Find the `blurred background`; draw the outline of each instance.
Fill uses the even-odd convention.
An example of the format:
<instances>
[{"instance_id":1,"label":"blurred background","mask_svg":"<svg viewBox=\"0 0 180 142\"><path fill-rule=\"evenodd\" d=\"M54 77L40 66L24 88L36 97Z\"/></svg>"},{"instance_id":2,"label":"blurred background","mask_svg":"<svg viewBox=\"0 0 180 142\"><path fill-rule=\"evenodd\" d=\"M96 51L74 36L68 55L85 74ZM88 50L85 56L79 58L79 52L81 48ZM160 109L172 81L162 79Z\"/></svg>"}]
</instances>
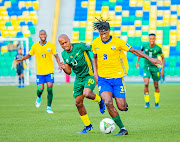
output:
<instances>
[{"instance_id":1,"label":"blurred background","mask_svg":"<svg viewBox=\"0 0 180 142\"><path fill-rule=\"evenodd\" d=\"M23 48L23 54L26 55L29 51L34 42L39 42L39 31L42 29L46 30L47 34L47 41L51 42L55 44L59 55L62 61L61 54L62 50L57 40L58 36L61 34L67 34L73 43L78 42L84 42L91 44L93 40L99 36L98 31L93 31L92 24L95 20L95 17L100 18L101 15L105 19L110 19L111 34L121 38L129 43L134 48L139 50L143 44L148 43L149 33L156 33L156 43L162 48L165 58L165 78L160 81L165 83L174 82L180 82L180 0L0 0L0 85L18 85L18 79L13 62L19 48ZM140 59L140 68L136 70L136 65L137 57L131 53L127 52L127 56L129 64L129 73L125 78L126 82L143 82L143 59ZM36 58L32 57L26 61L27 65L25 69L25 84L35 83L36 79L34 67L35 59ZM57 68L57 64L55 62L55 82L60 83L69 82L69 81L63 72L59 73ZM72 73L70 82L74 82L74 73Z\"/></svg>"}]
</instances>

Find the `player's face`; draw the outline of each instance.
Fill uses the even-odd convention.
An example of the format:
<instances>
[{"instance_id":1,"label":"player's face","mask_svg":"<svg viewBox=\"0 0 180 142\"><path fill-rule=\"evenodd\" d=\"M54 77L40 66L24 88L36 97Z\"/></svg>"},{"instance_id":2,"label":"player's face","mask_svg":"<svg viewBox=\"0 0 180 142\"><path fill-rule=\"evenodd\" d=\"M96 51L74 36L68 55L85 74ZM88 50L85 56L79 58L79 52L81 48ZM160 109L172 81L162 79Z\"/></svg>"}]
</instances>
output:
<instances>
[{"instance_id":1,"label":"player's face","mask_svg":"<svg viewBox=\"0 0 180 142\"><path fill-rule=\"evenodd\" d=\"M103 42L105 42L109 40L110 36L110 30L106 30L108 31L99 31L99 34Z\"/></svg>"},{"instance_id":2,"label":"player's face","mask_svg":"<svg viewBox=\"0 0 180 142\"><path fill-rule=\"evenodd\" d=\"M150 35L149 38L150 45L154 45L155 43L155 36L154 35Z\"/></svg>"},{"instance_id":3,"label":"player's face","mask_svg":"<svg viewBox=\"0 0 180 142\"><path fill-rule=\"evenodd\" d=\"M20 48L18 51L19 56L22 52L22 50Z\"/></svg>"},{"instance_id":4,"label":"player's face","mask_svg":"<svg viewBox=\"0 0 180 142\"><path fill-rule=\"evenodd\" d=\"M62 37L62 38L58 40L62 48L68 52L70 52L72 48L72 44L71 44L69 39L65 37Z\"/></svg>"},{"instance_id":5,"label":"player's face","mask_svg":"<svg viewBox=\"0 0 180 142\"><path fill-rule=\"evenodd\" d=\"M46 41L47 36L45 31L41 31L39 34L40 40L44 42L45 41Z\"/></svg>"}]
</instances>

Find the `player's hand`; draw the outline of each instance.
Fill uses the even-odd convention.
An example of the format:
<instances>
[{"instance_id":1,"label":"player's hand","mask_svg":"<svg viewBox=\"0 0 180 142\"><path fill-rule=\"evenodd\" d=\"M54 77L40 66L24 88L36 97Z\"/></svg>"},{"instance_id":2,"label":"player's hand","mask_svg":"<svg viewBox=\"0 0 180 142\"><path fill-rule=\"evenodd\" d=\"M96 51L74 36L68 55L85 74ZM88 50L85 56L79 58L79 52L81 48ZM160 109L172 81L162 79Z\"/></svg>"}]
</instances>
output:
<instances>
[{"instance_id":1,"label":"player's hand","mask_svg":"<svg viewBox=\"0 0 180 142\"><path fill-rule=\"evenodd\" d=\"M164 75L164 69L162 69L161 72L161 79Z\"/></svg>"},{"instance_id":2,"label":"player's hand","mask_svg":"<svg viewBox=\"0 0 180 142\"><path fill-rule=\"evenodd\" d=\"M66 67L66 66L64 62L60 62L60 67L61 69L65 69Z\"/></svg>"},{"instance_id":3,"label":"player's hand","mask_svg":"<svg viewBox=\"0 0 180 142\"><path fill-rule=\"evenodd\" d=\"M136 68L139 69L139 63L136 63Z\"/></svg>"},{"instance_id":4,"label":"player's hand","mask_svg":"<svg viewBox=\"0 0 180 142\"><path fill-rule=\"evenodd\" d=\"M17 59L15 60L17 64L23 61L22 59Z\"/></svg>"},{"instance_id":5,"label":"player's hand","mask_svg":"<svg viewBox=\"0 0 180 142\"><path fill-rule=\"evenodd\" d=\"M98 74L94 75L96 85L98 85L98 75L96 75Z\"/></svg>"},{"instance_id":6,"label":"player's hand","mask_svg":"<svg viewBox=\"0 0 180 142\"><path fill-rule=\"evenodd\" d=\"M157 66L158 68L158 64L162 65L161 61L160 60L155 58L151 58L149 61L153 64Z\"/></svg>"}]
</instances>

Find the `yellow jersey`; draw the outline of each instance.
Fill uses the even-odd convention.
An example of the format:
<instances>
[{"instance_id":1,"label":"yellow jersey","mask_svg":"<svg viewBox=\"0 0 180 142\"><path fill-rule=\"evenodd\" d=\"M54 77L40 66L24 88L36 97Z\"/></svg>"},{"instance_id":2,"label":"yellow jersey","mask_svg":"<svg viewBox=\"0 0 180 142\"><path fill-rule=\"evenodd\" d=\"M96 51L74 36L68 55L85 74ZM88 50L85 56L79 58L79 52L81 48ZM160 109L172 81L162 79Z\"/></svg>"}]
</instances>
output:
<instances>
[{"instance_id":1,"label":"yellow jersey","mask_svg":"<svg viewBox=\"0 0 180 142\"><path fill-rule=\"evenodd\" d=\"M98 76L102 77L113 78L120 78L128 74L128 63L127 58L124 52L124 51L128 51L131 47L130 45L123 40L115 36L110 36L110 40L105 43L101 40L101 37L96 38L93 42L92 47L93 53L97 55L97 66Z\"/></svg>"},{"instance_id":2,"label":"yellow jersey","mask_svg":"<svg viewBox=\"0 0 180 142\"><path fill-rule=\"evenodd\" d=\"M47 42L43 45L40 44L40 42L37 42L33 44L30 51L29 50L29 55L35 55L36 60L35 65L35 70L36 74L41 75L46 75L52 73L54 73L54 66L53 59L53 55L57 54L56 50L55 45L49 42Z\"/></svg>"}]
</instances>

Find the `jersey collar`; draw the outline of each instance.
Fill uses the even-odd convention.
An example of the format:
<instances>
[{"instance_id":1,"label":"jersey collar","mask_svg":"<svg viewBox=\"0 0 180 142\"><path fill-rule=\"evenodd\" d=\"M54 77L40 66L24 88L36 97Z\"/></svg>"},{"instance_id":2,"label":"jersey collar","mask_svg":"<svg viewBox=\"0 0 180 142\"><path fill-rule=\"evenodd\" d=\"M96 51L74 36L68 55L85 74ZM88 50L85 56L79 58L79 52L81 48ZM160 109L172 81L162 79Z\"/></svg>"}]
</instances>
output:
<instances>
[{"instance_id":1,"label":"jersey collar","mask_svg":"<svg viewBox=\"0 0 180 142\"><path fill-rule=\"evenodd\" d=\"M101 38L101 41L105 44L109 43L112 39L112 36L110 34L110 39L108 41L104 42L103 42Z\"/></svg>"},{"instance_id":2,"label":"jersey collar","mask_svg":"<svg viewBox=\"0 0 180 142\"><path fill-rule=\"evenodd\" d=\"M44 45L41 44L39 40L39 44L42 46L45 46L47 42L47 40Z\"/></svg>"}]
</instances>

